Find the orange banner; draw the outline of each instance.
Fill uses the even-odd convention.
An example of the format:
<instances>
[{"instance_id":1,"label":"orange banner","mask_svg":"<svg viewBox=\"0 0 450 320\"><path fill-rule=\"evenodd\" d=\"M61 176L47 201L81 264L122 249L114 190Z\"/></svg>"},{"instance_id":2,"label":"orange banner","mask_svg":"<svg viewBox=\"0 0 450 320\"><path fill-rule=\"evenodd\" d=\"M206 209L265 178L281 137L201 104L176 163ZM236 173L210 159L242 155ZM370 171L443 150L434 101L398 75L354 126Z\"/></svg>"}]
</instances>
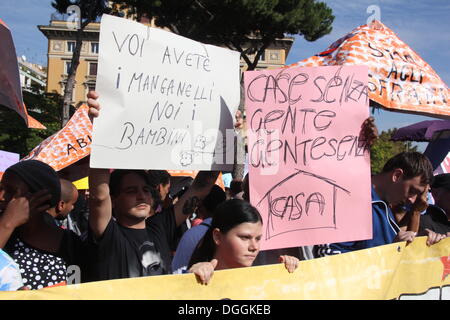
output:
<instances>
[{"instance_id":1,"label":"orange banner","mask_svg":"<svg viewBox=\"0 0 450 320\"><path fill-rule=\"evenodd\" d=\"M355 94L369 94L369 98L373 101L388 109L417 113L441 115L450 115L449 101L450 95L448 87L430 66L413 50L396 36L394 32L378 21L374 21L372 24L360 26L335 42L324 52L289 66L323 66L346 65L367 65L369 69L369 81L366 93L356 88L348 87L342 99L353 99ZM331 90L336 86L346 86L337 74L333 82L326 87Z\"/></svg>"},{"instance_id":2,"label":"orange banner","mask_svg":"<svg viewBox=\"0 0 450 320\"><path fill-rule=\"evenodd\" d=\"M28 128L40 129L44 129L45 131L46 127L44 125L34 118L29 115L26 108L25 104L22 105L24 105L24 109L26 113L27 118L27 122Z\"/></svg>"},{"instance_id":3,"label":"orange banner","mask_svg":"<svg viewBox=\"0 0 450 320\"><path fill-rule=\"evenodd\" d=\"M78 109L66 125L66 126L56 133L43 141L31 151L29 155L21 160L28 160L32 159L39 160L48 164L57 171L58 171L72 164L90 154L91 148L92 124L88 116L88 106L82 104Z\"/></svg>"}]
</instances>

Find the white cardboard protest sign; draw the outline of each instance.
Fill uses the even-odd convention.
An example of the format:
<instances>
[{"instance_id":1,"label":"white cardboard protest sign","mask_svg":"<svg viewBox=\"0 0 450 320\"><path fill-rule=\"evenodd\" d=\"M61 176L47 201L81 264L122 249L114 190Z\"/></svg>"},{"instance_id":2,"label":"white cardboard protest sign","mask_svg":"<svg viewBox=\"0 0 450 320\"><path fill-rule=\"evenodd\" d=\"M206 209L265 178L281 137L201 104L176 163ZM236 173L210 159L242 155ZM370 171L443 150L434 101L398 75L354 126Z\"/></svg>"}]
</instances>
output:
<instances>
[{"instance_id":1,"label":"white cardboard protest sign","mask_svg":"<svg viewBox=\"0 0 450 320\"><path fill-rule=\"evenodd\" d=\"M91 167L100 168L198 170L230 170L233 162L233 118L240 101L239 68L239 53L219 47L203 44L160 29L150 27L126 19L104 15L101 22L99 60L96 90L100 94L99 102L101 106L100 116L94 120L91 160Z\"/></svg>"}]
</instances>

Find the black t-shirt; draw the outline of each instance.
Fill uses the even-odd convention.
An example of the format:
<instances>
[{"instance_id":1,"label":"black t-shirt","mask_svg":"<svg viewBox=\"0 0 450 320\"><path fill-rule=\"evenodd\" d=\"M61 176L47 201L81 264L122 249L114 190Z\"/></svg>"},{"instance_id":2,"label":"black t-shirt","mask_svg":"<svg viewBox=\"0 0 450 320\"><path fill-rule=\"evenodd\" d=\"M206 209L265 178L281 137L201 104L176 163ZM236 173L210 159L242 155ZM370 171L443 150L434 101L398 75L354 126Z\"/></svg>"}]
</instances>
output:
<instances>
[{"instance_id":1,"label":"black t-shirt","mask_svg":"<svg viewBox=\"0 0 450 320\"><path fill-rule=\"evenodd\" d=\"M95 254L94 261L95 281L136 277L167 274L171 273L171 254L170 249L175 237L175 232L176 226L173 206L162 212L146 220L146 229L132 229L121 226L117 221L111 219L100 239L95 239L91 231L89 235L89 241L93 245Z\"/></svg>"}]
</instances>

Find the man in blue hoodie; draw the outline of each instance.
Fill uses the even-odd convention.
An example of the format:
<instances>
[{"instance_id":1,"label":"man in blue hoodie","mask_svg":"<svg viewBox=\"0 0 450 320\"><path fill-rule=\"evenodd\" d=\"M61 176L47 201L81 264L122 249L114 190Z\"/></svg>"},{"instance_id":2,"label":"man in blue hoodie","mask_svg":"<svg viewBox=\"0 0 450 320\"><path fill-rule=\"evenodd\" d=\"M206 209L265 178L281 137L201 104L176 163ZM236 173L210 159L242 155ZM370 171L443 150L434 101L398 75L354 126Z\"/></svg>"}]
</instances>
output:
<instances>
[{"instance_id":1,"label":"man in blue hoodie","mask_svg":"<svg viewBox=\"0 0 450 320\"><path fill-rule=\"evenodd\" d=\"M373 235L372 239L358 241L338 243L315 246L314 251L314 256L319 257L375 247L388 244L399 241L413 241L416 233L412 231L408 231L400 228L392 209L402 207L408 207L414 211L424 207L424 201L426 209L426 194L433 179L433 168L428 158L419 152L403 152L388 160L383 168L382 172L372 177L372 205ZM429 246L436 241L428 241ZM429 240L436 238L429 235Z\"/></svg>"}]
</instances>

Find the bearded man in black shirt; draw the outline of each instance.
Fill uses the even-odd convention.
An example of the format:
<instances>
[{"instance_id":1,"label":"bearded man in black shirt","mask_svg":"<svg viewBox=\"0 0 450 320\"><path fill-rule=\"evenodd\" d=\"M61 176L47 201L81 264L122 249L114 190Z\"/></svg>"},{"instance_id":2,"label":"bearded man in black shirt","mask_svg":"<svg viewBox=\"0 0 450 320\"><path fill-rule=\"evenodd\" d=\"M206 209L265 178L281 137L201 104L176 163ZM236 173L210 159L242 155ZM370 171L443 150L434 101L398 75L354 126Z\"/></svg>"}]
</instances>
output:
<instances>
[{"instance_id":1,"label":"bearded man in black shirt","mask_svg":"<svg viewBox=\"0 0 450 320\"><path fill-rule=\"evenodd\" d=\"M166 274L171 273L171 253L170 249L176 239L175 229L188 218L189 211L184 208L193 199L203 199L210 191L218 176L218 172L200 172L189 189L175 205L170 206L156 215L154 205L158 196L154 189L150 185L145 172L138 170L116 170L111 174L109 169L90 169L89 178L89 188L90 192L89 203L89 241L94 249L93 260L96 280L104 280ZM94 92L88 93L89 116L98 117L100 107L97 101L98 95Z\"/></svg>"}]
</instances>

